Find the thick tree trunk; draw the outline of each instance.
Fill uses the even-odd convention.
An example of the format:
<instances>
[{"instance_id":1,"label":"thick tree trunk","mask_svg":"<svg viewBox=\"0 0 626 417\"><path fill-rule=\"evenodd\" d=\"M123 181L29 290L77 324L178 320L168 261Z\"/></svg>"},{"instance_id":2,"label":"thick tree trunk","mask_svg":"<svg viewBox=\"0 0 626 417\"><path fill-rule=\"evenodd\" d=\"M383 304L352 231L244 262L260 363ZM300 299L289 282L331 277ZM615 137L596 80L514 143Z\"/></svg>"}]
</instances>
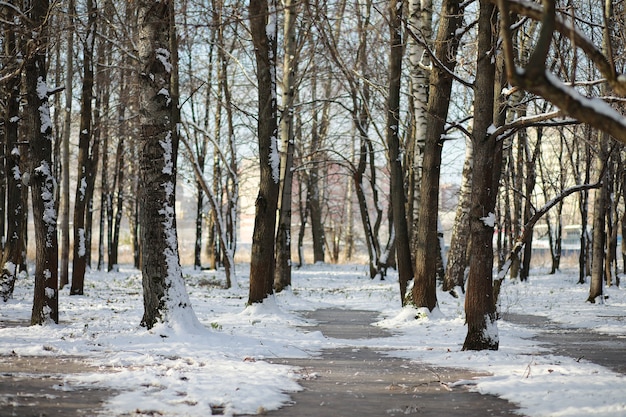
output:
<instances>
[{"instance_id":1,"label":"thick tree trunk","mask_svg":"<svg viewBox=\"0 0 626 417\"><path fill-rule=\"evenodd\" d=\"M279 189L279 160L277 138L276 63L276 55L277 29L275 0L261 0L251 0L249 5L250 27L255 52L258 83L258 134L260 177L259 191L256 201L255 220L251 253L250 282L248 304L263 302L272 293L275 264L275 237L276 213Z\"/></svg>"},{"instance_id":2,"label":"thick tree trunk","mask_svg":"<svg viewBox=\"0 0 626 417\"><path fill-rule=\"evenodd\" d=\"M35 37L32 42L41 47L25 65L25 77L27 108L25 116L29 137L30 163L30 176L36 244L36 257L34 298L31 319L31 324L35 325L42 324L50 320L58 324L58 264L57 217L55 199L55 190L56 180L52 174L52 130L48 100L49 92L46 80L47 17L49 12L49 0L41 0L33 3L30 12L31 31Z\"/></svg>"},{"instance_id":3,"label":"thick tree trunk","mask_svg":"<svg viewBox=\"0 0 626 417\"><path fill-rule=\"evenodd\" d=\"M497 350L499 343L496 320L496 312L493 289L493 236L495 221L495 210L502 159L502 142L496 140L495 135L490 135L489 128L493 126L494 102L495 67L491 52L495 42L493 31L495 24L495 8L485 0L481 0L478 24L478 54L475 87L476 95L474 103L474 127L472 135L474 152L474 172L472 186L472 201L470 215L470 227L472 238L472 249L465 304L466 318L468 330L462 350Z\"/></svg>"},{"instance_id":4,"label":"thick tree trunk","mask_svg":"<svg viewBox=\"0 0 626 417\"><path fill-rule=\"evenodd\" d=\"M437 260L439 256L439 244L437 235L439 179L441 159L442 139L447 118L453 79L452 74L456 65L456 58L459 42L458 31L463 21L463 14L458 0L444 0L442 7L442 15L435 43L435 55L445 69L438 65L433 67L430 78L430 83L422 177L420 188L419 218L415 254L414 286L412 292L412 303L418 307L425 307L432 311L437 303L436 292Z\"/></svg>"},{"instance_id":5,"label":"thick tree trunk","mask_svg":"<svg viewBox=\"0 0 626 417\"><path fill-rule=\"evenodd\" d=\"M178 107L176 83L176 55L172 53L173 20L173 0L156 3L146 0L138 2L139 33L138 54L140 61L139 77L141 126L140 151L140 193L141 255L144 304L144 312L141 325L150 328L160 322L170 325L175 321L182 323L196 322L185 287L179 261L176 226L175 200L176 166L178 147L178 137L175 127L178 120Z\"/></svg>"}]
</instances>

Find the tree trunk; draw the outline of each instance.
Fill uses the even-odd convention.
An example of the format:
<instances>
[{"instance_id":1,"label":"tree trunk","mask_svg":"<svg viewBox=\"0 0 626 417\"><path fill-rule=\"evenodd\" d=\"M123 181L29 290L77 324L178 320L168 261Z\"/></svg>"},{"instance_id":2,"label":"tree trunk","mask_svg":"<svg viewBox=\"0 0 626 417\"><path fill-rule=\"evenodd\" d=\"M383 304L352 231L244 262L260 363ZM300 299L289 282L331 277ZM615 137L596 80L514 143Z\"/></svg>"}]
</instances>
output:
<instances>
[{"instance_id":1,"label":"tree trunk","mask_svg":"<svg viewBox=\"0 0 626 417\"><path fill-rule=\"evenodd\" d=\"M497 350L499 344L492 279L493 263L493 236L495 221L495 205L497 197L502 155L502 142L488 132L493 125L494 101L495 67L491 52L495 44L493 29L495 25L495 8L485 0L481 0L478 24L478 53L475 86L476 97L474 103L474 127L472 135L474 154L474 172L472 186L472 202L470 214L470 227L472 238L472 249L465 304L466 318L468 330L462 350Z\"/></svg>"},{"instance_id":2,"label":"tree trunk","mask_svg":"<svg viewBox=\"0 0 626 417\"><path fill-rule=\"evenodd\" d=\"M178 147L178 136L175 127L178 120L178 92L176 88L177 67L176 56L171 45L176 45L173 22L174 4L171 0L156 3L146 0L138 2L139 34L138 53L140 64L138 81L140 92L141 135L140 141L141 151L139 160L141 177L140 199L141 245L141 255L144 304L144 312L141 325L150 329L159 322L170 325L177 320L181 323L196 322L185 287L180 266L177 240L175 202L176 166Z\"/></svg>"},{"instance_id":3,"label":"tree trunk","mask_svg":"<svg viewBox=\"0 0 626 417\"><path fill-rule=\"evenodd\" d=\"M67 65L66 70L65 93L65 107L64 124L61 151L62 155L61 172L62 177L61 210L61 257L60 280L60 287L62 288L69 283L70 229L69 223L70 213L70 146L71 124L71 107L73 99L73 82L74 30L67 30L67 53L66 57ZM75 0L69 0L67 13L69 29L74 27Z\"/></svg>"},{"instance_id":4,"label":"tree trunk","mask_svg":"<svg viewBox=\"0 0 626 417\"><path fill-rule=\"evenodd\" d=\"M276 239L276 268L274 280L274 290L279 292L291 285L291 219L293 167L293 156L295 144L294 125L294 105L296 94L296 74L298 62L297 51L296 29L298 5L291 0L284 0L283 4L284 10L284 46L283 79L282 114L280 122L280 131L282 147L280 173L279 211L278 228Z\"/></svg>"},{"instance_id":5,"label":"tree trunk","mask_svg":"<svg viewBox=\"0 0 626 417\"><path fill-rule=\"evenodd\" d=\"M260 177L259 191L256 201L255 220L251 253L250 282L248 304L263 302L272 292L275 264L275 237L276 213L279 189L279 160L277 138L276 63L277 26L275 0L251 0L249 4L250 27L255 53L258 84L258 134Z\"/></svg>"},{"instance_id":6,"label":"tree trunk","mask_svg":"<svg viewBox=\"0 0 626 417\"><path fill-rule=\"evenodd\" d=\"M31 320L31 324L38 325L51 320L58 324L59 311L58 306L58 264L57 219L54 190L56 181L52 174L52 131L48 99L49 91L46 82L46 48L48 40L47 18L49 11L49 0L41 0L33 3L30 12L31 33L36 36L30 40L41 48L25 63L25 77L27 106L25 115L30 137L29 144L31 162L30 176L36 244L35 288Z\"/></svg>"},{"instance_id":7,"label":"tree trunk","mask_svg":"<svg viewBox=\"0 0 626 417\"><path fill-rule=\"evenodd\" d=\"M387 104L387 144L388 148L391 179L390 189L393 223L395 234L395 244L399 281L401 306L405 304L405 299L408 283L413 277L408 226L405 208L406 200L404 184L404 172L400 147L399 135L401 75L403 54L402 33L402 4L396 0L391 0L389 5L391 41L390 50L389 89Z\"/></svg>"},{"instance_id":8,"label":"tree trunk","mask_svg":"<svg viewBox=\"0 0 626 417\"><path fill-rule=\"evenodd\" d=\"M459 194L459 198L448 255L447 265L444 277L443 288L444 291L454 291L455 287L459 287L463 293L465 291L465 279L467 267L467 255L469 252L470 242L469 217L471 198L471 184L473 161L473 151L471 140L467 139L466 143L465 160L463 168L461 185Z\"/></svg>"},{"instance_id":9,"label":"tree trunk","mask_svg":"<svg viewBox=\"0 0 626 417\"><path fill-rule=\"evenodd\" d=\"M4 127L5 165L3 174L6 179L6 213L11 213L11 216L7 216L6 239L2 254L0 274L0 297L5 302L12 297L15 283L19 269L24 243L23 236L21 232L24 219L24 202L22 198L22 181L21 150L18 144L18 130L20 103L20 89L21 81L19 76L14 76L5 82L3 89L6 95L6 99L3 117ZM16 33L10 28L3 33L3 43L5 56L17 56L19 49ZM14 19L13 9L8 7L4 16L5 21L10 22Z\"/></svg>"},{"instance_id":10,"label":"tree trunk","mask_svg":"<svg viewBox=\"0 0 626 417\"><path fill-rule=\"evenodd\" d=\"M81 98L81 109L79 139L77 183L74 205L74 241L72 279L70 293L72 295L82 295L84 291L84 278L87 265L87 260L89 239L87 235L90 231L86 228L86 218L89 207L88 183L91 169L90 150L90 143L93 137L92 126L92 106L94 79L94 47L97 28L97 10L95 1L89 1L87 8L88 18L87 31L83 51L83 82Z\"/></svg>"},{"instance_id":11,"label":"tree trunk","mask_svg":"<svg viewBox=\"0 0 626 417\"><path fill-rule=\"evenodd\" d=\"M603 294L603 285L605 277L605 263L606 223L605 223L608 198L608 189L609 175L608 170L604 174L602 187L596 192L595 196L593 218L592 261L591 279L589 295L587 301L594 304L600 296L600 302ZM605 133L600 133L600 151L598 160L599 164L608 163L608 135Z\"/></svg>"},{"instance_id":12,"label":"tree trunk","mask_svg":"<svg viewBox=\"0 0 626 417\"><path fill-rule=\"evenodd\" d=\"M459 42L458 30L463 23L463 13L458 0L444 0L442 7L442 15L435 43L435 55L441 64L433 67L431 74L427 115L427 124L420 195L418 229L415 253L414 285L412 292L412 303L418 307L425 307L432 311L437 304L436 291L437 263L439 243L437 236L438 200L442 142L448 111L453 80L452 74L456 65L456 58Z\"/></svg>"},{"instance_id":13,"label":"tree trunk","mask_svg":"<svg viewBox=\"0 0 626 417\"><path fill-rule=\"evenodd\" d=\"M422 42L430 43L432 35L432 0L409 0L408 5L409 20L408 29L411 33L407 40L407 54L410 65L409 70L410 81L412 130L407 148L406 163L406 168L408 179L407 223L411 229L409 235L411 239L412 262L415 262L419 213L420 190L423 162L423 157L427 127L427 109L429 97L429 73L426 68L430 63L430 58Z\"/></svg>"}]
</instances>

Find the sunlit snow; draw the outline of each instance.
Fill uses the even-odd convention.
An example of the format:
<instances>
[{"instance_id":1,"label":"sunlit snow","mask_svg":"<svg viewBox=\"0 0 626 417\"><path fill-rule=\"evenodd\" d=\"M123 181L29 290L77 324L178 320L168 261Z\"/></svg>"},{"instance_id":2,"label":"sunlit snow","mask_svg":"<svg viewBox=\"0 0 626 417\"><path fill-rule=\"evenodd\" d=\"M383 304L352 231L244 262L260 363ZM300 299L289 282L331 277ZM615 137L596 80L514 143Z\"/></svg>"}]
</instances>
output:
<instances>
[{"instance_id":1,"label":"sunlit snow","mask_svg":"<svg viewBox=\"0 0 626 417\"><path fill-rule=\"evenodd\" d=\"M397 275L391 272L384 281L368 279L367 265L310 265L293 271L293 290L283 292L261 304L246 307L248 264L238 264L238 287L223 290L224 272L183 270L188 293L196 315L204 327L156 327L149 331L139 326L143 311L140 272L127 266L114 273L87 272L84 296L70 296L68 287L59 292L60 325L28 326L32 307L33 277L17 280L15 298L0 306L1 321L20 322L21 326L0 328L0 355L75 356L101 368L97 371L65 375L64 389L81 386L110 388L116 391L105 404L105 415L135 414L139 411L152 410L167 416L211 416L211 406L223 406L225 415L275 409L289 401L289 392L299 390L297 369L266 362L267 358L306 357L327 349L345 346L370 347L385 354L442 366L461 367L492 374L473 381L469 389L500 396L518 405L525 416L616 417L626 415L625 377L586 361L555 355L528 339L538 332L500 319L498 323L499 351L471 352L461 351L466 331L463 298L456 299L440 291L438 295L438 309L433 313L399 308ZM623 319L626 306L626 291L613 287L605 289L609 297L603 305L585 303L589 286L577 285L577 271L545 275L532 272L528 284L504 280L501 295L501 311L546 316L566 326L588 328L622 337L626 336ZM376 325L392 329L395 335L390 338L355 340L326 338L320 332L307 330L308 323L298 312L327 307L375 310Z\"/></svg>"}]
</instances>

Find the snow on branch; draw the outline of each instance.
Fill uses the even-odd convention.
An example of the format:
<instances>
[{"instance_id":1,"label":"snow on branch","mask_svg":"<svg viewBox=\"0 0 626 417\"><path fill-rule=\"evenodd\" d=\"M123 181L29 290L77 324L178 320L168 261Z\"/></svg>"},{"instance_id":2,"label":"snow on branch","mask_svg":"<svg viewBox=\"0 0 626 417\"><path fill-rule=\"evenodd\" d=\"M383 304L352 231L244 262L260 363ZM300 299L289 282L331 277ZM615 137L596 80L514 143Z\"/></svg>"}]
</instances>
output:
<instances>
[{"instance_id":1,"label":"snow on branch","mask_svg":"<svg viewBox=\"0 0 626 417\"><path fill-rule=\"evenodd\" d=\"M512 84L549 101L559 108L563 113L609 134L621 143L626 143L626 118L602 99L583 96L575 88L564 83L546 68L547 52L555 30L575 39L572 41L585 52L605 78L616 94L626 96L626 78L623 74L618 75L610 60L595 46L571 23L556 15L553 1L542 0L543 7L523 0L490 0L496 2L500 11L502 40L507 77ZM518 68L515 63L512 32L509 12L518 13L542 22L541 32L534 50L525 68Z\"/></svg>"}]
</instances>

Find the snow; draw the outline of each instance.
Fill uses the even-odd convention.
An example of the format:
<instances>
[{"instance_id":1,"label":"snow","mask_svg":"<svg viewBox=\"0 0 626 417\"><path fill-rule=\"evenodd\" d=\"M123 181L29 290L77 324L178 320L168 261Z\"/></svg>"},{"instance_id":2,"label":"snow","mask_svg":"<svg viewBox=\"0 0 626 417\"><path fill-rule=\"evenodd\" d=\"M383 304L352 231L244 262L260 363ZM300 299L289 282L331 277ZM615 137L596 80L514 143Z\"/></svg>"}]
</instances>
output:
<instances>
[{"instance_id":1,"label":"snow","mask_svg":"<svg viewBox=\"0 0 626 417\"><path fill-rule=\"evenodd\" d=\"M496 217L494 213L492 212L491 212L486 216L479 219L485 224L485 226L493 228L494 226L495 228L496 221Z\"/></svg>"},{"instance_id":2,"label":"snow","mask_svg":"<svg viewBox=\"0 0 626 417\"><path fill-rule=\"evenodd\" d=\"M165 140L159 142L163 150L164 160L164 164L163 168L162 173L168 175L172 175L174 168L173 156L172 139L172 133L171 131L167 133Z\"/></svg>"},{"instance_id":3,"label":"snow","mask_svg":"<svg viewBox=\"0 0 626 417\"><path fill-rule=\"evenodd\" d=\"M265 359L314 356L324 349L346 346L369 347L389 355L441 366L461 367L492 374L469 381L459 381L453 385L506 398L520 406L520 413L532 417L555 416L626 416L625 377L590 362L552 354L530 339L536 331L502 320L498 321L499 351L461 351L466 331L462 297L457 299L438 291L438 308L434 312L399 307L397 274L390 272L384 281L369 279L367 265L338 265L316 264L293 270L293 289L268 298L264 303L246 307L247 283L242 278L235 289L223 289L224 271L195 271L192 267L182 269L191 303L202 326L166 327L160 324L150 331L139 326L143 312L140 272L122 264L118 273L87 272L85 296L69 296L69 288L59 291L60 325L49 323L44 326L27 326L32 308L33 277L17 280L14 298L1 306L0 319L25 323L22 327L0 327L0 355L76 356L94 366L96 370L66 375L62 389L71 390L81 386L111 388L117 390L105 404L107 415L135 414L140 410L171 416L210 416L212 407L223 407L225 416L274 409L289 401L289 393L301 389L297 383L297 370L288 366L268 363ZM586 328L622 337L626 336L623 319L626 306L626 291L613 287L605 289L609 299L602 305L585 303L589 287L576 284L578 277L575 270L546 275L534 270L526 284L505 279L501 292L500 311L545 316L567 327ZM298 312L329 307L376 310L379 317L375 325L394 330L391 338L350 340L327 338L317 331L306 331L309 324ZM248 264L237 264L239 277L248 276Z\"/></svg>"},{"instance_id":4,"label":"snow","mask_svg":"<svg viewBox=\"0 0 626 417\"><path fill-rule=\"evenodd\" d=\"M280 155L278 149L278 141L276 135L272 135L270 139L270 144L269 163L271 167L272 174L272 178L275 183L279 183L280 179Z\"/></svg>"},{"instance_id":5,"label":"snow","mask_svg":"<svg viewBox=\"0 0 626 417\"><path fill-rule=\"evenodd\" d=\"M170 51L164 48L156 48L155 53L155 58L162 64L164 68L167 73L171 73L172 69L173 68L171 63L170 62Z\"/></svg>"}]
</instances>

